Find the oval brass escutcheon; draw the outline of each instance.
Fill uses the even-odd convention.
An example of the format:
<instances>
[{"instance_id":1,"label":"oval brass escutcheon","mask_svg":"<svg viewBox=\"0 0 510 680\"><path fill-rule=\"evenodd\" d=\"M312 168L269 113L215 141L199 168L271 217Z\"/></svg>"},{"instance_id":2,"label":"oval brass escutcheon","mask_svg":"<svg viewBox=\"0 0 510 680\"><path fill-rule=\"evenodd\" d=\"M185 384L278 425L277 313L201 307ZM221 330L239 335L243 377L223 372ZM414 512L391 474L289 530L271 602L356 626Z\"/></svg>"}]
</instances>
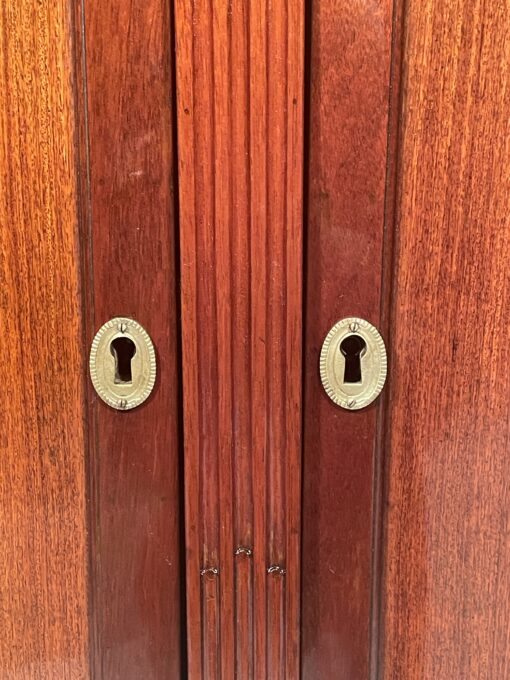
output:
<instances>
[{"instance_id":1,"label":"oval brass escutcheon","mask_svg":"<svg viewBox=\"0 0 510 680\"><path fill-rule=\"evenodd\" d=\"M143 403L150 395L154 386L156 377L156 358L153 344L148 334L140 324L131 318L117 317L105 323L96 334L92 343L89 362L91 379L97 393L103 401L113 408L123 410L133 409Z\"/></svg>"},{"instance_id":2,"label":"oval brass escutcheon","mask_svg":"<svg viewBox=\"0 0 510 680\"><path fill-rule=\"evenodd\" d=\"M322 383L326 392L332 401L343 408L353 410L364 408L374 401L381 392L385 383L387 371L387 358L384 342L378 330L366 320L355 317L347 317L337 322L331 329L324 340L320 357L320 372Z\"/></svg>"}]
</instances>

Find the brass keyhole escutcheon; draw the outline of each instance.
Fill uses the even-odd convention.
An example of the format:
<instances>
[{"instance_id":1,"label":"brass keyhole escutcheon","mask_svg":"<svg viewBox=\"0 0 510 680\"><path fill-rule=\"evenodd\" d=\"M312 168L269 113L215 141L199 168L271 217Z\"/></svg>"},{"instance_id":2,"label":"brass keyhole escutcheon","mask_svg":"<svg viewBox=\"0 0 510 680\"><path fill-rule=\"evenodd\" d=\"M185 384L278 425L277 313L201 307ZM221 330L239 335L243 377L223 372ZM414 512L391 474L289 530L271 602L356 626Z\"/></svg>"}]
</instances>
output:
<instances>
[{"instance_id":1,"label":"brass keyhole escutcheon","mask_svg":"<svg viewBox=\"0 0 510 680\"><path fill-rule=\"evenodd\" d=\"M104 402L113 408L120 410L129 410L142 404L150 395L154 387L156 375L156 358L153 344L145 329L133 319L125 317L116 317L107 322L99 329L92 343L89 362L91 379L97 393Z\"/></svg>"},{"instance_id":2,"label":"brass keyhole escutcheon","mask_svg":"<svg viewBox=\"0 0 510 680\"><path fill-rule=\"evenodd\" d=\"M358 410L371 404L381 392L385 383L387 370L387 360L384 342L378 330L366 320L356 317L347 317L337 322L327 334L322 347L320 359L320 374L322 383L327 394L334 403L348 410Z\"/></svg>"}]
</instances>

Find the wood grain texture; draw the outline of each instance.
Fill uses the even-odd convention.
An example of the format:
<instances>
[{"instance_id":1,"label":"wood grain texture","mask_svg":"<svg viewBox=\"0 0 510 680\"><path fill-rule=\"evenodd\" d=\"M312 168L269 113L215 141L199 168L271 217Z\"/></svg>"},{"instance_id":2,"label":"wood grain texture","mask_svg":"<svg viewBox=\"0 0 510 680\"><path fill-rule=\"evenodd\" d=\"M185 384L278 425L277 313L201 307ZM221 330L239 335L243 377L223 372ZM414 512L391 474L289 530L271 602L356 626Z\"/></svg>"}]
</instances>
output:
<instances>
[{"instance_id":1,"label":"wood grain texture","mask_svg":"<svg viewBox=\"0 0 510 680\"><path fill-rule=\"evenodd\" d=\"M370 321L386 335L382 281L387 252L384 240L385 212L385 184L387 163L393 9L392 0L359 3L341 0L319 0L310 5L310 91L307 248L306 253L306 309L303 504L303 571L302 647L303 679L330 678L366 680L369 672L370 627L373 568L373 508L377 506L374 499L378 403L362 411L348 412L331 403L320 382L319 355L323 340L333 324L345 316L359 316Z\"/></svg>"},{"instance_id":2,"label":"wood grain texture","mask_svg":"<svg viewBox=\"0 0 510 680\"><path fill-rule=\"evenodd\" d=\"M389 471L385 589L385 654L380 677L413 680L433 680L437 678L490 680L509 677L510 563L509 523L510 379L510 292L508 268L510 253L510 117L510 78L507 67L510 57L510 8L505 2L427 0L407 5L404 53L402 127L397 225L398 240L393 319L391 410L389 414Z\"/></svg>"},{"instance_id":3,"label":"wood grain texture","mask_svg":"<svg viewBox=\"0 0 510 680\"><path fill-rule=\"evenodd\" d=\"M89 178L88 194L91 248L83 251L88 264L89 309L88 340L112 316L131 316L141 323L153 339L157 354L158 374L154 392L146 403L131 412L117 412L100 401L90 386L92 447L91 460L92 548L92 591L94 620L94 668L97 678L129 680L172 680L181 676L181 597L179 465L180 451L178 417L180 394L177 376L177 311L174 203L174 152L172 140L172 64L170 6L163 0L138 0L105 2L84 0L78 28L85 36L82 85L86 88L86 113L89 165L82 170Z\"/></svg>"},{"instance_id":4,"label":"wood grain texture","mask_svg":"<svg viewBox=\"0 0 510 680\"><path fill-rule=\"evenodd\" d=\"M302 214L303 4L296 1L192 3L176 0L180 213L184 374L185 463L189 679L297 678L299 674L299 577L300 469Z\"/></svg>"},{"instance_id":5,"label":"wood grain texture","mask_svg":"<svg viewBox=\"0 0 510 680\"><path fill-rule=\"evenodd\" d=\"M87 566L83 410L84 390L77 237L77 194L74 131L70 6L68 2L36 3L26 0L13 1L0 1L0 313L0 372L2 376L0 454L0 677L4 680L88 679Z\"/></svg>"}]
</instances>

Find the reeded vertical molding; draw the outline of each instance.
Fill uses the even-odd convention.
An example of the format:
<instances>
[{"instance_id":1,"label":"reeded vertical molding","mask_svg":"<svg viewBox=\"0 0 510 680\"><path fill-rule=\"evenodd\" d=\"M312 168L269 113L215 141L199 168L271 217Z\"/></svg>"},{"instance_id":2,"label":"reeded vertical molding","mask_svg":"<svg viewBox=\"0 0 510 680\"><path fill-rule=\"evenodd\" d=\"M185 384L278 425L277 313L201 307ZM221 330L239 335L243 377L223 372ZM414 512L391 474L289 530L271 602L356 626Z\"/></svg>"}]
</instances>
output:
<instances>
[{"instance_id":1,"label":"reeded vertical molding","mask_svg":"<svg viewBox=\"0 0 510 680\"><path fill-rule=\"evenodd\" d=\"M303 3L287 0L230 3L222 0L207 3L176 0L176 27L184 394L188 636L189 678L298 678L299 656L299 575L302 277Z\"/></svg>"}]
</instances>

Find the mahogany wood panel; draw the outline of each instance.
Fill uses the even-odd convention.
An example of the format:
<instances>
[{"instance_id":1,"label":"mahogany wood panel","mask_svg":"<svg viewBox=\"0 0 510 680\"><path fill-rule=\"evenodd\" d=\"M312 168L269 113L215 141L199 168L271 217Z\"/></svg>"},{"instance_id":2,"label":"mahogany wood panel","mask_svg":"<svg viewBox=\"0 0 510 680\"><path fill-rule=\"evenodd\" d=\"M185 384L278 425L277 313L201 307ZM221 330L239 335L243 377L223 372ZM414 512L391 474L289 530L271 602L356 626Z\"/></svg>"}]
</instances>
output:
<instances>
[{"instance_id":1,"label":"mahogany wood panel","mask_svg":"<svg viewBox=\"0 0 510 680\"><path fill-rule=\"evenodd\" d=\"M77 192L74 132L70 5L64 0L44 3L0 1L0 330L1 417L0 452L0 676L4 680L88 679L87 566L85 491L85 445L83 419L84 398L81 307L79 293Z\"/></svg>"},{"instance_id":2,"label":"mahogany wood panel","mask_svg":"<svg viewBox=\"0 0 510 680\"><path fill-rule=\"evenodd\" d=\"M407 5L404 52L402 128L397 216L397 255L393 317L391 409L389 413L389 470L385 594L385 653L381 677L411 680L434 680L438 678L490 680L509 677L510 591L509 495L510 453L510 281L509 277L510 239L509 145L510 135L510 10L507 3L452 0L427 0Z\"/></svg>"},{"instance_id":3,"label":"mahogany wood panel","mask_svg":"<svg viewBox=\"0 0 510 680\"><path fill-rule=\"evenodd\" d=\"M176 16L184 390L188 651L190 680L299 677L299 576L302 286L302 192L304 7L296 0L194 3L176 0Z\"/></svg>"},{"instance_id":4,"label":"mahogany wood panel","mask_svg":"<svg viewBox=\"0 0 510 680\"><path fill-rule=\"evenodd\" d=\"M303 504L303 572L302 647L303 680L327 679L366 680L369 673L370 625L372 608L373 554L377 501L377 420L381 405L375 404L362 411L347 412L331 402L322 387L319 375L319 354L325 336L335 321L347 316L361 316L377 326L386 336L385 299L387 291L381 286L389 252L384 238L385 216L385 191L388 145L393 9L393 1L355 2L348 0L319 0L310 5L310 83L307 246L306 255L306 305Z\"/></svg>"},{"instance_id":5,"label":"mahogany wood panel","mask_svg":"<svg viewBox=\"0 0 510 680\"><path fill-rule=\"evenodd\" d=\"M88 197L90 234L84 233L89 315L87 330L89 344L98 328L112 316L132 316L146 328L155 345L158 364L157 384L150 400L135 410L123 413L110 409L91 391L91 423L92 587L95 671L97 678L129 680L173 679L181 676L181 582L179 511L179 438L178 415L180 396L177 374L176 287L174 197L174 162L172 108L172 60L170 6L165 0L83 0L84 15L78 17L78 33L85 35L82 74L88 128L82 131L83 143L88 139Z\"/></svg>"}]
</instances>

